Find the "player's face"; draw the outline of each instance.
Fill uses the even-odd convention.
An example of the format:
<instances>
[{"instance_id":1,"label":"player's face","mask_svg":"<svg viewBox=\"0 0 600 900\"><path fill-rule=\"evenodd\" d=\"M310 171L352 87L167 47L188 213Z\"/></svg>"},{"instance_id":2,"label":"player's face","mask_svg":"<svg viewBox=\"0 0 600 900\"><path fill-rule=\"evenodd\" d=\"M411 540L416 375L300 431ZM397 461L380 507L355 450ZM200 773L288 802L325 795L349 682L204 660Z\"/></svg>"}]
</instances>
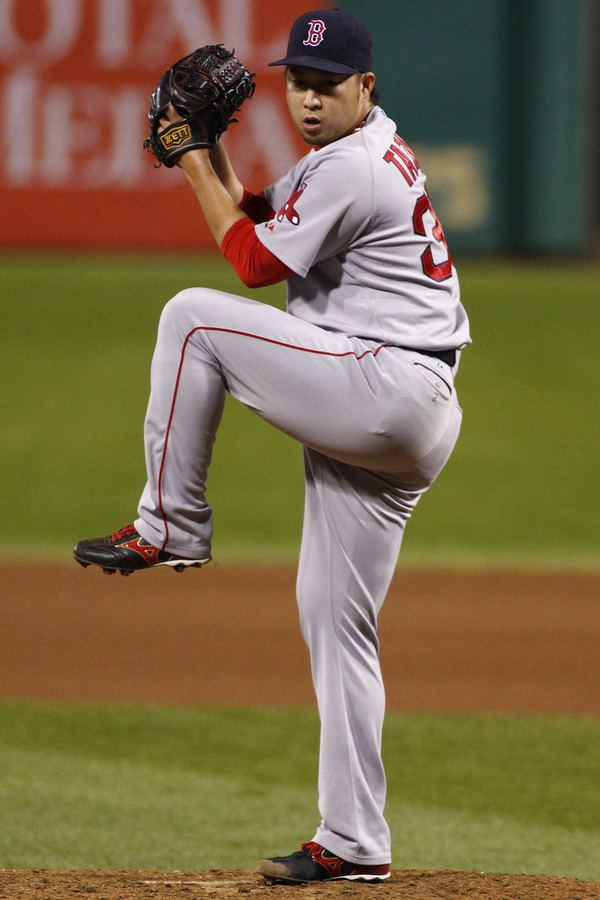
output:
<instances>
[{"instance_id":1,"label":"player's face","mask_svg":"<svg viewBox=\"0 0 600 900\"><path fill-rule=\"evenodd\" d=\"M334 74L312 68L291 66L286 69L286 98L292 119L304 140L314 146L324 146L351 132L365 117L372 106L370 95L375 79L373 73L350 75Z\"/></svg>"}]
</instances>

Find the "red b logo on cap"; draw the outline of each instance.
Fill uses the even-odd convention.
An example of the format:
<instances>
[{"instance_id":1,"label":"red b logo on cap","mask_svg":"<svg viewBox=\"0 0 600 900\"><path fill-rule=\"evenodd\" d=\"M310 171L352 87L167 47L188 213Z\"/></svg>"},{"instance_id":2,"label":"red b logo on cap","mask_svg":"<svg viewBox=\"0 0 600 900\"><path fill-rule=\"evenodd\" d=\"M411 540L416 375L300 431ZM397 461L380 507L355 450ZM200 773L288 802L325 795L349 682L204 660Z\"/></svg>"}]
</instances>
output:
<instances>
[{"instance_id":1,"label":"red b logo on cap","mask_svg":"<svg viewBox=\"0 0 600 900\"><path fill-rule=\"evenodd\" d=\"M324 38L324 34L326 27L322 20L311 20L309 23L309 30L307 39L303 41L303 44L307 46L318 46Z\"/></svg>"}]
</instances>

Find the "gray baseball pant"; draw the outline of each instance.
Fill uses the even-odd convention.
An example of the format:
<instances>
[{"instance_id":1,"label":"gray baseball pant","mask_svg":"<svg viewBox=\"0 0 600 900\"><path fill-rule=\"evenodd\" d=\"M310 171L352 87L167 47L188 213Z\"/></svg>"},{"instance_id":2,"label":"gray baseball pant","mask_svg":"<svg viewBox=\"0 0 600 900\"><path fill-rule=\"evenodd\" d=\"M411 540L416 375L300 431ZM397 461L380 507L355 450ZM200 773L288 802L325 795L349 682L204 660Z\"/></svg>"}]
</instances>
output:
<instances>
[{"instance_id":1,"label":"gray baseball pant","mask_svg":"<svg viewBox=\"0 0 600 900\"><path fill-rule=\"evenodd\" d=\"M461 417L450 367L420 353L331 332L254 300L196 287L179 293L166 305L161 318L152 366L151 391L144 431L148 480L138 507L137 530L152 544L191 559L211 556L212 511L205 498L207 474L227 391L272 425L299 441L304 446L306 499L297 584L297 596L302 632L310 652L313 680L320 714L319 799L321 823L313 839L347 861L378 865L391 861L390 833L384 815L386 785L381 750L385 697L378 656L377 619L396 565L405 525L419 498L443 468L459 435Z\"/></svg>"}]
</instances>

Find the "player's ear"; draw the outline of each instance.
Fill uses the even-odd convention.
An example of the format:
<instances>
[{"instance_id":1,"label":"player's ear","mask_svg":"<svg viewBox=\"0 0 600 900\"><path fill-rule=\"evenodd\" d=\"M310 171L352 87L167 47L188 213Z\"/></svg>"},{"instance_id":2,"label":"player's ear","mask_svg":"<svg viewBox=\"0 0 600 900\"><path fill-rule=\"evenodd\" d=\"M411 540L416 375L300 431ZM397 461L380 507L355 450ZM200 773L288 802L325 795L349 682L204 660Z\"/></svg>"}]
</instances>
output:
<instances>
[{"instance_id":1,"label":"player's ear","mask_svg":"<svg viewBox=\"0 0 600 900\"><path fill-rule=\"evenodd\" d=\"M365 73L361 73L361 90L366 96L370 97L372 93L375 86L375 74L372 72L367 72Z\"/></svg>"}]
</instances>

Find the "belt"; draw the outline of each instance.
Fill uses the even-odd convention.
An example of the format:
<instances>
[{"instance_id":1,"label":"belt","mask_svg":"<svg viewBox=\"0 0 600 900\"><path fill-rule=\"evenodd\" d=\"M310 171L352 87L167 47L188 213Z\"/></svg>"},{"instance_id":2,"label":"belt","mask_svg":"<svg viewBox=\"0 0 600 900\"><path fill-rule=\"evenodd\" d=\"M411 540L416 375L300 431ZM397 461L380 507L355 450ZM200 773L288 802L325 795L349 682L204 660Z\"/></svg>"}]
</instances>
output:
<instances>
[{"instance_id":1,"label":"belt","mask_svg":"<svg viewBox=\"0 0 600 900\"><path fill-rule=\"evenodd\" d=\"M432 350L417 350L415 351L431 357L437 358L449 366L454 367L456 360L456 349L451 349L449 350L434 351ZM403 348L406 349L414 349L412 348Z\"/></svg>"},{"instance_id":2,"label":"belt","mask_svg":"<svg viewBox=\"0 0 600 900\"><path fill-rule=\"evenodd\" d=\"M403 345L393 345L385 342L385 346L390 347L396 347L399 349L420 353L440 360L449 366L454 368L457 353L456 349L440 350L439 351L433 350L402 346ZM375 337L367 337L357 336L359 339L373 341L377 340Z\"/></svg>"},{"instance_id":3,"label":"belt","mask_svg":"<svg viewBox=\"0 0 600 900\"><path fill-rule=\"evenodd\" d=\"M440 360L449 366L454 367L456 360L456 349L442 350L438 351L421 349L403 346L397 348L426 355ZM395 345L386 345L390 347Z\"/></svg>"}]
</instances>

